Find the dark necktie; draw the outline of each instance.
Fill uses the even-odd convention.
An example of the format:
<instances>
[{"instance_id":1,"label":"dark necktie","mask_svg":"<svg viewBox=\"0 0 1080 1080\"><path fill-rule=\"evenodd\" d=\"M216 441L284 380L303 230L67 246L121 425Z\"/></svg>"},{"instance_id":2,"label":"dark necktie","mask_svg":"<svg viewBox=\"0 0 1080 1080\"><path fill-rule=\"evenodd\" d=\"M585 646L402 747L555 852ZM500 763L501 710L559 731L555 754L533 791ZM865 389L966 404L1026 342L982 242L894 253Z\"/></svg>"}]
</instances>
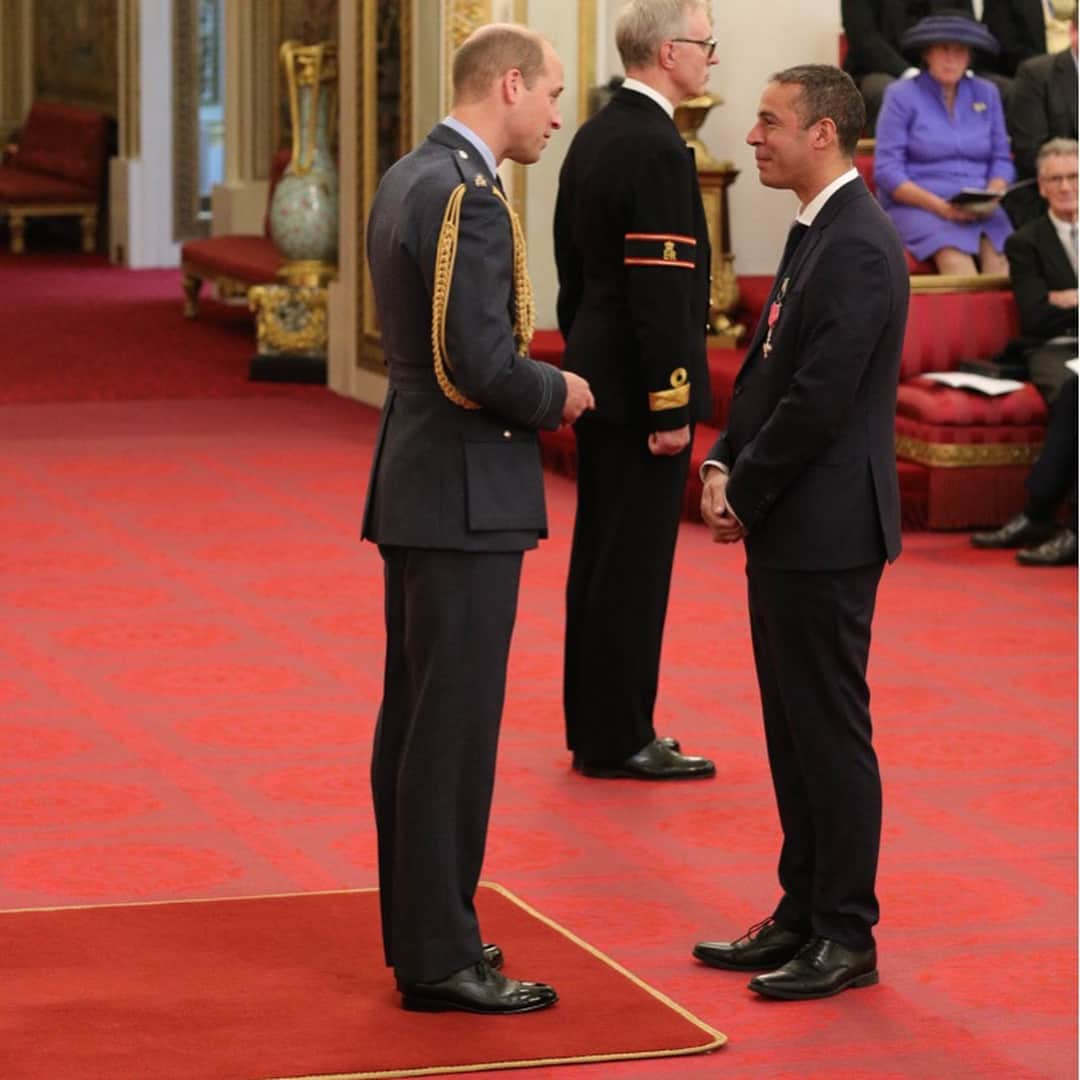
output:
<instances>
[{"instance_id":1,"label":"dark necktie","mask_svg":"<svg viewBox=\"0 0 1080 1080\"><path fill-rule=\"evenodd\" d=\"M790 262L803 237L809 230L809 226L795 222L790 229L776 276L778 280Z\"/></svg>"}]
</instances>

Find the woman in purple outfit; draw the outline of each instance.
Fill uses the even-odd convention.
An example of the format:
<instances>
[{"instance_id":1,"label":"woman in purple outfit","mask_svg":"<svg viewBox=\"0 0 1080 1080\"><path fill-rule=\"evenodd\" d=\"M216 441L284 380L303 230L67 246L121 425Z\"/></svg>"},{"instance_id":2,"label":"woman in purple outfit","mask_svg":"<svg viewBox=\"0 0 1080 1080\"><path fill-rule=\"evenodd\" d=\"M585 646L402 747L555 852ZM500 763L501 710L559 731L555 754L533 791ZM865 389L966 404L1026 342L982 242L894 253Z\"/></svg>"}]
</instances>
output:
<instances>
[{"instance_id":1,"label":"woman in purple outfit","mask_svg":"<svg viewBox=\"0 0 1080 1080\"><path fill-rule=\"evenodd\" d=\"M969 73L974 48L994 55L1000 46L986 28L962 12L926 16L905 33L900 43L905 50L920 51L926 69L913 78L895 81L887 88L877 125L874 174L879 198L909 251L920 260L932 260L942 274L1006 274L1009 269L1002 250L1012 224L997 202L962 209L947 200L965 187L1003 192L1015 176L999 91L994 84Z\"/></svg>"}]
</instances>

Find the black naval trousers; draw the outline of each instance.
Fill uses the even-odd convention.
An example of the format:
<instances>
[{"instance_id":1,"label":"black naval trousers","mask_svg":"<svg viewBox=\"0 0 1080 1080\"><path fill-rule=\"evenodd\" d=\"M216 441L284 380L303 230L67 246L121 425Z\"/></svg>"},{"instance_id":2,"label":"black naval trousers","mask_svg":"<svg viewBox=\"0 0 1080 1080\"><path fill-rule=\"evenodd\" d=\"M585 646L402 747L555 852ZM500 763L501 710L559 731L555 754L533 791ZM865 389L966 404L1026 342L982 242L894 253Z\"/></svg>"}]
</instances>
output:
<instances>
[{"instance_id":1,"label":"black naval trousers","mask_svg":"<svg viewBox=\"0 0 1080 1080\"><path fill-rule=\"evenodd\" d=\"M377 832L384 953L400 984L439 980L482 959L482 947L473 900L482 865L494 779L496 752L523 553L434 550L383 546L387 644L385 688L375 735L371 774ZM431 806L431 791L445 793L444 805Z\"/></svg>"},{"instance_id":2,"label":"black naval trousers","mask_svg":"<svg viewBox=\"0 0 1080 1080\"><path fill-rule=\"evenodd\" d=\"M690 446L675 456L652 456L645 432L587 415L576 423L578 500L566 598L564 705L568 748L588 761L615 763L631 756L656 737L652 717L658 688L661 646L669 595L673 559L690 459Z\"/></svg>"},{"instance_id":3,"label":"black naval trousers","mask_svg":"<svg viewBox=\"0 0 1080 1080\"><path fill-rule=\"evenodd\" d=\"M866 676L876 595L884 563L828 572L780 570L747 562L747 574L752 643L761 696L767 748L783 836L778 876L784 893L773 917L787 929L829 938L853 949L873 946L871 927L878 922L879 908L874 889L880 842L882 799L878 762L871 740L870 694Z\"/></svg>"}]
</instances>

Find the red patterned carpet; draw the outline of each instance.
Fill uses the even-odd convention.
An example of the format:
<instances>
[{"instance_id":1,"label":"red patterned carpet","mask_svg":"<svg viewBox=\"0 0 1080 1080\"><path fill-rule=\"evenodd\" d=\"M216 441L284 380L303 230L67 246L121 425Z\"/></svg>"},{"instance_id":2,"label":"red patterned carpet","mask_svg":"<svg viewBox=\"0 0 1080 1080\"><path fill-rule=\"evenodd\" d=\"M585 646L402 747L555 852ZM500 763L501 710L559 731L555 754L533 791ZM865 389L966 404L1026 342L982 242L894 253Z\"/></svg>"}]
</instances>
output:
<instances>
[{"instance_id":1,"label":"red patterned carpet","mask_svg":"<svg viewBox=\"0 0 1080 1080\"><path fill-rule=\"evenodd\" d=\"M246 334L180 320L177 276L97 269L126 311L153 306L133 342L115 325L108 359L95 352L101 322L92 303L67 304L82 278L43 294L66 348L42 347L39 368L24 354L50 330L24 292L6 330L24 353L2 364L6 404L0 413L0 908L358 888L374 884L374 845L365 774L382 669L379 556L356 538L376 415L318 389L270 394L242 383L250 348ZM716 781L669 787L585 780L570 772L561 741L558 679L564 582L574 498L571 484L553 475L548 484L553 539L527 557L485 877L498 881L729 1036L730 1045L710 1057L532 1070L528 1077L591 1078L1074 1077L1076 1062L1076 571L1021 570L1007 554L973 552L962 535L914 534L882 585L871 674L886 801L879 938L882 986L820 1003L764 1003L745 990L745 977L698 968L688 955L694 940L740 931L771 908L777 835L751 668L740 555L688 524L680 535L661 689L662 730L719 760ZM0 258L0 287L9 298L31 274ZM125 364L156 371L138 393L124 392ZM565 982L537 956L522 974ZM189 332L205 343L181 371Z\"/></svg>"}]
</instances>

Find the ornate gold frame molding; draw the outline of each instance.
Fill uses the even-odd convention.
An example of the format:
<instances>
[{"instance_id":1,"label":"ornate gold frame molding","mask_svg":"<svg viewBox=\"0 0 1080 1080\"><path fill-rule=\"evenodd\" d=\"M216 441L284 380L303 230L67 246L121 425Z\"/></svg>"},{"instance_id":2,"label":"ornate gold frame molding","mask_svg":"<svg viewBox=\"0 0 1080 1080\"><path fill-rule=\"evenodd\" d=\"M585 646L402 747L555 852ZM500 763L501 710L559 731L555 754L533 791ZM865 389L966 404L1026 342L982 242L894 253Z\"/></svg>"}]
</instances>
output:
<instances>
[{"instance_id":1,"label":"ornate gold frame molding","mask_svg":"<svg viewBox=\"0 0 1080 1080\"><path fill-rule=\"evenodd\" d=\"M383 371L381 344L375 309L373 288L366 260L366 223L378 181L378 111L380 9L387 4L396 4L399 18L399 69L402 75L399 87L399 156L411 149L413 100L412 87L412 42L415 0L360 0L354 51L359 78L359 107L358 111L356 189L358 252L355 301L357 365L379 372Z\"/></svg>"},{"instance_id":2,"label":"ornate gold frame molding","mask_svg":"<svg viewBox=\"0 0 1080 1080\"><path fill-rule=\"evenodd\" d=\"M200 164L199 139L198 18L198 0L173 0L173 189L173 239L178 242L209 234L209 220L200 216L199 170Z\"/></svg>"}]
</instances>

